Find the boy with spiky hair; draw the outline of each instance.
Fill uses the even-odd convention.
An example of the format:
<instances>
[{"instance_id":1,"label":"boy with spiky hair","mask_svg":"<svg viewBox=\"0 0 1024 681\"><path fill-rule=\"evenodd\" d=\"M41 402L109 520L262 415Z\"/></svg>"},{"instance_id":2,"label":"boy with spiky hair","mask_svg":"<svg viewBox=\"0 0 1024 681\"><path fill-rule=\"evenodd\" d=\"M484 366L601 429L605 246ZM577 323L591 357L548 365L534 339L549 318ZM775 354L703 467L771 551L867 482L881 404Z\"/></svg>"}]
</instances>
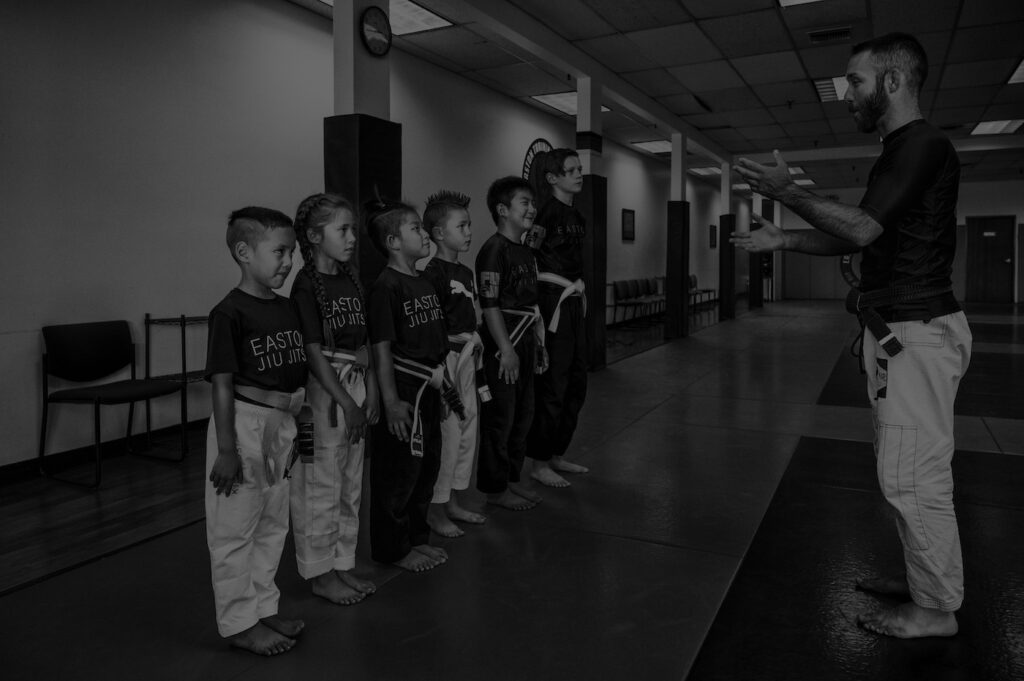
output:
<instances>
[{"instance_id":1,"label":"boy with spiky hair","mask_svg":"<svg viewBox=\"0 0 1024 681\"><path fill-rule=\"evenodd\" d=\"M441 426L442 444L440 468L428 516L428 523L433 531L444 537L458 537L465 533L453 521L482 524L486 517L467 509L459 503L457 493L468 488L477 451L478 431L477 385L476 374L481 362L482 342L477 331L474 276L471 269L459 262L459 254L468 251L472 238L468 196L443 189L429 197L423 216L424 227L436 246L436 252L423 271L422 275L434 285L443 309L448 328L449 351L446 360L448 370L465 406L463 418L446 408Z\"/></svg>"}]
</instances>

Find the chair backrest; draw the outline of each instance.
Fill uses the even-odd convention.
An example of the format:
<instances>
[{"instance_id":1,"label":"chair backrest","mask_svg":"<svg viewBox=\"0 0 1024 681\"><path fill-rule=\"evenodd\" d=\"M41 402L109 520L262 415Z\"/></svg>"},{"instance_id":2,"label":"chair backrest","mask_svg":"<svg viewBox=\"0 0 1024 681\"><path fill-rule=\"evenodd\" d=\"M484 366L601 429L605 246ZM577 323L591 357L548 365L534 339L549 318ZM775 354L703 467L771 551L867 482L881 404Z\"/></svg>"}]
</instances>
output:
<instances>
[{"instance_id":1,"label":"chair backrest","mask_svg":"<svg viewBox=\"0 0 1024 681\"><path fill-rule=\"evenodd\" d=\"M632 279L627 281L627 289L629 298L635 298L639 296L639 283L636 279Z\"/></svg>"},{"instance_id":2,"label":"chair backrest","mask_svg":"<svg viewBox=\"0 0 1024 681\"><path fill-rule=\"evenodd\" d=\"M133 349L130 328L125 320L49 326L42 328L46 349L46 372L65 380L80 382L99 380L133 363Z\"/></svg>"},{"instance_id":3,"label":"chair backrest","mask_svg":"<svg viewBox=\"0 0 1024 681\"><path fill-rule=\"evenodd\" d=\"M698 283L696 275L691 273L689 277L690 281L690 286L691 290L693 290L697 289L697 287Z\"/></svg>"},{"instance_id":4,"label":"chair backrest","mask_svg":"<svg viewBox=\"0 0 1024 681\"><path fill-rule=\"evenodd\" d=\"M622 301L628 299L628 290L626 282L621 280L613 282L614 299L617 301Z\"/></svg>"}]
</instances>

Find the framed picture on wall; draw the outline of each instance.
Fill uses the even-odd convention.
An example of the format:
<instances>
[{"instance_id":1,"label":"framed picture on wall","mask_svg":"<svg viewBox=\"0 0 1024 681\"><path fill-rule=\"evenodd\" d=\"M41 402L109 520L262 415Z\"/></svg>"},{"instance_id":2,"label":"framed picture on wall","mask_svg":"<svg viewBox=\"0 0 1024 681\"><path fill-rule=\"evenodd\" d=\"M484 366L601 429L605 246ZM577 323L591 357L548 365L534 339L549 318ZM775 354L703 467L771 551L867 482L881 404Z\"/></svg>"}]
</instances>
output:
<instances>
[{"instance_id":1,"label":"framed picture on wall","mask_svg":"<svg viewBox=\"0 0 1024 681\"><path fill-rule=\"evenodd\" d=\"M716 248L717 244L717 225L710 225L709 234L709 247L712 249Z\"/></svg>"},{"instance_id":2,"label":"framed picture on wall","mask_svg":"<svg viewBox=\"0 0 1024 681\"><path fill-rule=\"evenodd\" d=\"M622 209L622 241L635 241L635 211L630 209Z\"/></svg>"}]
</instances>

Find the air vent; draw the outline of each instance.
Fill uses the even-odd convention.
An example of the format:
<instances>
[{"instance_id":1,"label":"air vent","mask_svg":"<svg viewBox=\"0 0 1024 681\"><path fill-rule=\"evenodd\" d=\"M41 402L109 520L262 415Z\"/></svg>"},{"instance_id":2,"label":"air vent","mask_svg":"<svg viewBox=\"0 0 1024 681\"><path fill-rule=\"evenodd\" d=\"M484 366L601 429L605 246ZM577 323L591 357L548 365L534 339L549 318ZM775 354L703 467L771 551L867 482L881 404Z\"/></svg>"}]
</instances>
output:
<instances>
[{"instance_id":1,"label":"air vent","mask_svg":"<svg viewBox=\"0 0 1024 681\"><path fill-rule=\"evenodd\" d=\"M845 27L838 27L815 30L807 33L808 37L812 45L818 45L828 43L847 41L851 39L851 28L847 26Z\"/></svg>"}]
</instances>

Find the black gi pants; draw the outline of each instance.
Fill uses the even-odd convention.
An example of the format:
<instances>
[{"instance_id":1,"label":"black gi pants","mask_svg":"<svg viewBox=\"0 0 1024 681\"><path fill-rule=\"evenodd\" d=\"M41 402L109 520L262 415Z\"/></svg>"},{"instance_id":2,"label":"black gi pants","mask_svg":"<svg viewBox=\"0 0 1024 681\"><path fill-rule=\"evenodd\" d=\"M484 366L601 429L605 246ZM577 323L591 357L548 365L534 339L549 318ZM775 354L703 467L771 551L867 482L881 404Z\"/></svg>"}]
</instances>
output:
<instances>
[{"instance_id":1,"label":"black gi pants","mask_svg":"<svg viewBox=\"0 0 1024 681\"><path fill-rule=\"evenodd\" d=\"M485 345L483 359L484 369L492 399L481 404L480 439L477 468L477 490L490 494L499 494L507 489L509 482L519 482L526 450L527 439L534 413L534 370L536 359L536 343L532 330L528 330L515 349L520 362L518 382L510 385L497 375L500 365L494 346Z\"/></svg>"},{"instance_id":2,"label":"black gi pants","mask_svg":"<svg viewBox=\"0 0 1024 681\"><path fill-rule=\"evenodd\" d=\"M423 433L423 457L411 455L410 442L402 442L389 432L385 415L373 428L373 448L370 460L370 534L372 559L379 562L392 563L405 557L415 546L428 543L430 529L427 522L427 515L440 465L441 437L441 399L438 391L428 386L422 395L419 412ZM413 406L422 380L396 372L396 386L399 398Z\"/></svg>"}]
</instances>

